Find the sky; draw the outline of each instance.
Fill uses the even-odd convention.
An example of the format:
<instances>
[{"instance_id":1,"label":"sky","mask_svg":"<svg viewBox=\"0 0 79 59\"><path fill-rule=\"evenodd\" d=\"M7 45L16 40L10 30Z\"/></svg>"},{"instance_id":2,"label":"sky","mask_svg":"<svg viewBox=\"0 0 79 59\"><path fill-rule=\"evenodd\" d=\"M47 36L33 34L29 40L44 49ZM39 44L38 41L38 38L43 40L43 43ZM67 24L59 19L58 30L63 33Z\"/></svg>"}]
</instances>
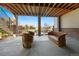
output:
<instances>
[{"instance_id":1,"label":"sky","mask_svg":"<svg viewBox=\"0 0 79 59\"><path fill-rule=\"evenodd\" d=\"M32 25L36 27L38 26L38 17L36 16L18 16L18 24L21 25L27 25L25 24L29 25ZM41 17L41 25L44 26L46 24L50 25L54 25L54 18L52 17Z\"/></svg>"},{"instance_id":2,"label":"sky","mask_svg":"<svg viewBox=\"0 0 79 59\"><path fill-rule=\"evenodd\" d=\"M14 18L14 15L8 10L0 6L0 18L3 17L7 17L5 18L11 17L9 18Z\"/></svg>"},{"instance_id":3,"label":"sky","mask_svg":"<svg viewBox=\"0 0 79 59\"><path fill-rule=\"evenodd\" d=\"M18 16L18 24L20 25L24 25L22 26L27 25L32 25L36 27L38 26L38 17L36 16ZM41 26L45 26L45 24L50 25L54 25L54 17L41 17ZM9 18L7 17L14 18L14 15L8 10L0 6L0 17L4 17Z\"/></svg>"}]
</instances>

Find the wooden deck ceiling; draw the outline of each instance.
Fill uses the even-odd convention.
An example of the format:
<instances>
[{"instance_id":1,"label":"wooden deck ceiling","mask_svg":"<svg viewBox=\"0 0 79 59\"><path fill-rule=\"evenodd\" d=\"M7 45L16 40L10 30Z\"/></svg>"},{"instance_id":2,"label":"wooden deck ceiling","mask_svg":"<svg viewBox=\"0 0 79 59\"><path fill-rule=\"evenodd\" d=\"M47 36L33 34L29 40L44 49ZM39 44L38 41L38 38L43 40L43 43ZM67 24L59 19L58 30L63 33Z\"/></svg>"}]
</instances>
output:
<instances>
[{"instance_id":1,"label":"wooden deck ceiling","mask_svg":"<svg viewBox=\"0 0 79 59\"><path fill-rule=\"evenodd\" d=\"M10 11L15 15L26 15L30 16L28 15L33 16L51 16L56 17L61 16L65 14L78 8L79 8L79 3L0 3L0 6L2 6Z\"/></svg>"}]
</instances>

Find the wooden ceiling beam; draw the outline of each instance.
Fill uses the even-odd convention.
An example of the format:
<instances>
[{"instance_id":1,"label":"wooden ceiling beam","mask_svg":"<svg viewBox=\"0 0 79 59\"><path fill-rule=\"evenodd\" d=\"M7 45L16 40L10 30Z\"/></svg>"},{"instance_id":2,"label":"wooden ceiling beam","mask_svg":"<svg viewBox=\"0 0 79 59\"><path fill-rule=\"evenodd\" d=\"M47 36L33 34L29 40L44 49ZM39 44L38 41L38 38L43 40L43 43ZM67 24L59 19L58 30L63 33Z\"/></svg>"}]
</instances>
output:
<instances>
[{"instance_id":1,"label":"wooden ceiling beam","mask_svg":"<svg viewBox=\"0 0 79 59\"><path fill-rule=\"evenodd\" d=\"M64 9L66 9L72 5L74 3L67 3L69 4L65 6Z\"/></svg>"},{"instance_id":2,"label":"wooden ceiling beam","mask_svg":"<svg viewBox=\"0 0 79 59\"><path fill-rule=\"evenodd\" d=\"M32 7L34 7L29 5L31 13L31 15L33 15L33 11L32 8Z\"/></svg>"},{"instance_id":3,"label":"wooden ceiling beam","mask_svg":"<svg viewBox=\"0 0 79 59\"><path fill-rule=\"evenodd\" d=\"M11 11L12 9L14 13L15 12L16 15L19 15L21 13L17 12L17 10L11 6L9 5L11 4L6 4L6 8L7 6Z\"/></svg>"},{"instance_id":4,"label":"wooden ceiling beam","mask_svg":"<svg viewBox=\"0 0 79 59\"><path fill-rule=\"evenodd\" d=\"M59 7L59 11L54 15L56 16L56 14L57 14L62 11L63 11L63 9L67 4L68 3L64 3L61 7L62 8L61 11Z\"/></svg>"},{"instance_id":5,"label":"wooden ceiling beam","mask_svg":"<svg viewBox=\"0 0 79 59\"><path fill-rule=\"evenodd\" d=\"M49 16L50 16L51 12L53 11L56 4L55 2L52 6L52 8L50 8L46 15Z\"/></svg>"},{"instance_id":6,"label":"wooden ceiling beam","mask_svg":"<svg viewBox=\"0 0 79 59\"><path fill-rule=\"evenodd\" d=\"M68 10L64 10L62 11L58 14L56 15L61 16L71 11L71 10L66 11Z\"/></svg>"},{"instance_id":7,"label":"wooden ceiling beam","mask_svg":"<svg viewBox=\"0 0 79 59\"><path fill-rule=\"evenodd\" d=\"M16 4L18 8L20 11L21 13L22 11L22 14L26 15L26 14L22 6L23 5Z\"/></svg>"},{"instance_id":8,"label":"wooden ceiling beam","mask_svg":"<svg viewBox=\"0 0 79 59\"><path fill-rule=\"evenodd\" d=\"M66 11L62 13L61 16L68 13L69 12L71 11Z\"/></svg>"},{"instance_id":9,"label":"wooden ceiling beam","mask_svg":"<svg viewBox=\"0 0 79 59\"><path fill-rule=\"evenodd\" d=\"M30 13L31 16L32 14L32 12L30 4L28 2L28 9Z\"/></svg>"},{"instance_id":10,"label":"wooden ceiling beam","mask_svg":"<svg viewBox=\"0 0 79 59\"><path fill-rule=\"evenodd\" d=\"M49 5L50 7L51 3L49 3L44 13L44 15L45 17L47 12L49 9Z\"/></svg>"},{"instance_id":11,"label":"wooden ceiling beam","mask_svg":"<svg viewBox=\"0 0 79 59\"><path fill-rule=\"evenodd\" d=\"M21 13L20 10L13 4L9 4L9 6L10 6L18 12L18 13L22 15L22 11Z\"/></svg>"},{"instance_id":12,"label":"wooden ceiling beam","mask_svg":"<svg viewBox=\"0 0 79 59\"><path fill-rule=\"evenodd\" d=\"M36 10L35 3L33 3L34 9L34 13L35 17L37 14L36 15Z\"/></svg>"},{"instance_id":13,"label":"wooden ceiling beam","mask_svg":"<svg viewBox=\"0 0 79 59\"><path fill-rule=\"evenodd\" d=\"M55 17L56 15L59 14L59 13L61 14L63 10L64 11L65 10L66 12L68 12L68 9L62 9L58 11L57 13L55 14ZM72 10L69 9L71 12ZM65 5L65 4L64 4ZM61 8L62 8L62 7ZM61 12L61 13L60 13Z\"/></svg>"},{"instance_id":14,"label":"wooden ceiling beam","mask_svg":"<svg viewBox=\"0 0 79 59\"><path fill-rule=\"evenodd\" d=\"M77 9L78 7L79 9L79 4L75 5L77 6L72 7L73 10Z\"/></svg>"},{"instance_id":15,"label":"wooden ceiling beam","mask_svg":"<svg viewBox=\"0 0 79 59\"><path fill-rule=\"evenodd\" d=\"M30 6L32 13L32 15L36 16L35 15L34 10L34 3L32 4L33 6Z\"/></svg>"},{"instance_id":16,"label":"wooden ceiling beam","mask_svg":"<svg viewBox=\"0 0 79 59\"><path fill-rule=\"evenodd\" d=\"M40 6L36 7L36 16L39 16L39 7Z\"/></svg>"},{"instance_id":17,"label":"wooden ceiling beam","mask_svg":"<svg viewBox=\"0 0 79 59\"><path fill-rule=\"evenodd\" d=\"M60 3L55 7L58 9L55 9L55 12L53 12L54 17L56 13L60 10L62 10L58 7L62 4Z\"/></svg>"},{"instance_id":18,"label":"wooden ceiling beam","mask_svg":"<svg viewBox=\"0 0 79 59\"><path fill-rule=\"evenodd\" d=\"M30 15L29 14L24 4L22 4L22 6L25 11L26 15Z\"/></svg>"},{"instance_id":19,"label":"wooden ceiling beam","mask_svg":"<svg viewBox=\"0 0 79 59\"><path fill-rule=\"evenodd\" d=\"M66 9L62 9L58 11L55 15L56 16L58 14L63 13L61 12L65 10Z\"/></svg>"},{"instance_id":20,"label":"wooden ceiling beam","mask_svg":"<svg viewBox=\"0 0 79 59\"><path fill-rule=\"evenodd\" d=\"M68 8L68 9L72 9L70 8L74 9L72 8L74 7L78 4L74 3L73 5Z\"/></svg>"},{"instance_id":21,"label":"wooden ceiling beam","mask_svg":"<svg viewBox=\"0 0 79 59\"><path fill-rule=\"evenodd\" d=\"M62 3L60 3L55 7L59 8Z\"/></svg>"},{"instance_id":22,"label":"wooden ceiling beam","mask_svg":"<svg viewBox=\"0 0 79 59\"><path fill-rule=\"evenodd\" d=\"M67 4L68 3L64 3L61 7L62 8L64 8Z\"/></svg>"},{"instance_id":23,"label":"wooden ceiling beam","mask_svg":"<svg viewBox=\"0 0 79 59\"><path fill-rule=\"evenodd\" d=\"M57 11L54 15L55 16L60 13L60 12L64 10L65 9L61 9Z\"/></svg>"},{"instance_id":24,"label":"wooden ceiling beam","mask_svg":"<svg viewBox=\"0 0 79 59\"><path fill-rule=\"evenodd\" d=\"M39 11L38 15L41 16L40 11L41 11L40 4L39 2Z\"/></svg>"},{"instance_id":25,"label":"wooden ceiling beam","mask_svg":"<svg viewBox=\"0 0 79 59\"><path fill-rule=\"evenodd\" d=\"M53 16L53 14L57 8L53 8L52 12L51 13L50 12L48 16L50 16L52 14Z\"/></svg>"},{"instance_id":26,"label":"wooden ceiling beam","mask_svg":"<svg viewBox=\"0 0 79 59\"><path fill-rule=\"evenodd\" d=\"M64 10L60 12L56 15L61 16L64 12L64 14L69 11Z\"/></svg>"},{"instance_id":27,"label":"wooden ceiling beam","mask_svg":"<svg viewBox=\"0 0 79 59\"><path fill-rule=\"evenodd\" d=\"M28 15L30 15L30 11L29 10L28 5L25 5L26 9L27 9Z\"/></svg>"},{"instance_id":28,"label":"wooden ceiling beam","mask_svg":"<svg viewBox=\"0 0 79 59\"><path fill-rule=\"evenodd\" d=\"M64 9L64 7L68 4L64 3L61 7L62 9L60 11L60 7L57 13L56 11L55 16L61 12L68 9Z\"/></svg>"},{"instance_id":29,"label":"wooden ceiling beam","mask_svg":"<svg viewBox=\"0 0 79 59\"><path fill-rule=\"evenodd\" d=\"M43 11L42 16L46 16L44 14L47 8L47 7L44 6L44 10ZM46 4L45 3L45 5L46 5Z\"/></svg>"},{"instance_id":30,"label":"wooden ceiling beam","mask_svg":"<svg viewBox=\"0 0 79 59\"><path fill-rule=\"evenodd\" d=\"M41 15L43 16L44 9L45 5L45 3L44 3L42 8L41 11Z\"/></svg>"}]
</instances>

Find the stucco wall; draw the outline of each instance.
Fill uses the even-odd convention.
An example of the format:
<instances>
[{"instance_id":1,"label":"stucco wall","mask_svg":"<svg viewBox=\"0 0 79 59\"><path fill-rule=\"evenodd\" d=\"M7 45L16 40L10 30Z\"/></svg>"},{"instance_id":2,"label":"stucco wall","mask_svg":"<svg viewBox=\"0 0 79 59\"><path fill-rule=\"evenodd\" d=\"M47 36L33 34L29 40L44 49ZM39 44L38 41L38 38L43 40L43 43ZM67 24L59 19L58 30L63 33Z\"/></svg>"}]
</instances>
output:
<instances>
[{"instance_id":1,"label":"stucco wall","mask_svg":"<svg viewBox=\"0 0 79 59\"><path fill-rule=\"evenodd\" d=\"M62 16L61 17L61 24L62 28L79 28L79 8L66 14Z\"/></svg>"}]
</instances>

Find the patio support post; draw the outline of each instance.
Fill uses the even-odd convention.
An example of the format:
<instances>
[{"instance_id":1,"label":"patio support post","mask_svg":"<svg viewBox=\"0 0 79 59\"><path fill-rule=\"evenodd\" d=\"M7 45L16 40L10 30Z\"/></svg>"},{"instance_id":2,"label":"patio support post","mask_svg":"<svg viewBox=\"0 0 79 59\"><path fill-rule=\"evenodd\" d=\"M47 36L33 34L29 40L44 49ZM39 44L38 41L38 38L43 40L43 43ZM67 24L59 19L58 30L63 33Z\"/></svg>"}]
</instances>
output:
<instances>
[{"instance_id":1,"label":"patio support post","mask_svg":"<svg viewBox=\"0 0 79 59\"><path fill-rule=\"evenodd\" d=\"M59 16L58 19L58 30L59 32L62 31L61 24L61 16Z\"/></svg>"},{"instance_id":2,"label":"patio support post","mask_svg":"<svg viewBox=\"0 0 79 59\"><path fill-rule=\"evenodd\" d=\"M16 32L16 36L18 33L18 17L19 16L15 15L16 21L16 30L15 28Z\"/></svg>"},{"instance_id":3,"label":"patio support post","mask_svg":"<svg viewBox=\"0 0 79 59\"><path fill-rule=\"evenodd\" d=\"M11 20L9 16L9 24L8 24L10 31L11 29Z\"/></svg>"},{"instance_id":4,"label":"patio support post","mask_svg":"<svg viewBox=\"0 0 79 59\"><path fill-rule=\"evenodd\" d=\"M41 16L38 16L38 36L41 36Z\"/></svg>"}]
</instances>

